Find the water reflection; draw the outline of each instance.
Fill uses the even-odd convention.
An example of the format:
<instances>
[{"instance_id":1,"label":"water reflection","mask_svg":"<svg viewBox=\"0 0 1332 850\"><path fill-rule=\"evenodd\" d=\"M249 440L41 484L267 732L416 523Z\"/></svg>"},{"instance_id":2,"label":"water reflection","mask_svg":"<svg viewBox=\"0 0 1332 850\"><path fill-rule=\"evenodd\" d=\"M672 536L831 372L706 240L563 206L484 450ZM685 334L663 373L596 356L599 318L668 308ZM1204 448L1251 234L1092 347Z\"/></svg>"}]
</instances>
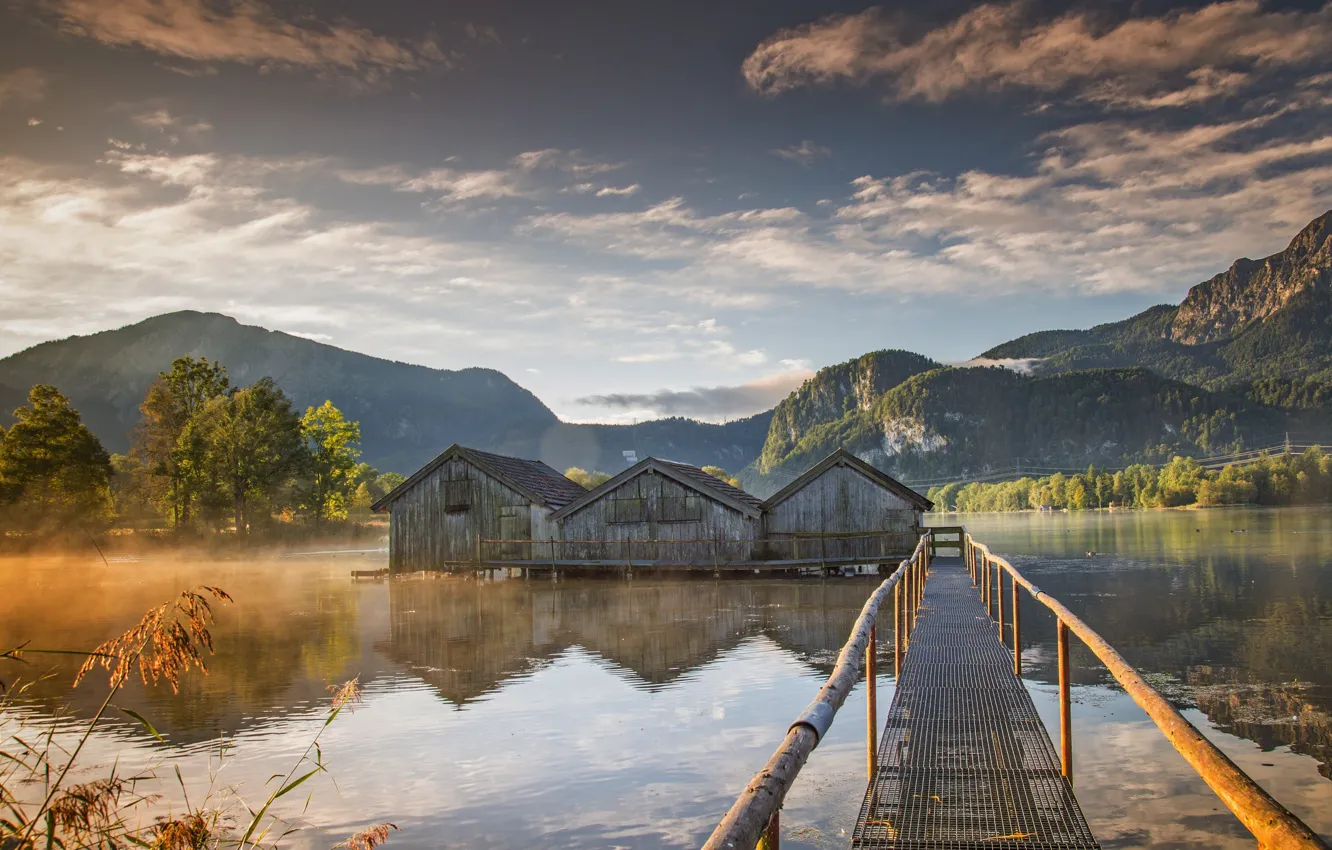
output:
<instances>
[{"instance_id":1,"label":"water reflection","mask_svg":"<svg viewBox=\"0 0 1332 850\"><path fill-rule=\"evenodd\" d=\"M511 677L530 674L576 646L611 662L633 686L651 691L665 687L755 636L765 636L816 671L828 672L874 580L845 580L832 583L779 580L685 582L594 580L571 581L529 580L474 581L440 578L394 581L389 589L391 637L383 648L387 656L429 684L447 701L461 706L495 690Z\"/></svg>"},{"instance_id":2,"label":"water reflection","mask_svg":"<svg viewBox=\"0 0 1332 850\"><path fill-rule=\"evenodd\" d=\"M358 674L366 685L367 705L333 726L326 747L338 784L317 787L298 846L327 847L361 824L389 819L404 827L392 847L696 847L826 676L874 580L465 580L454 578L351 582L349 561L103 564L29 560L0 562L0 645L28 639L47 646L90 647L128 627L146 608L195 583L222 585L238 600L220 612L210 676L186 676L180 696L132 687L119 702L152 718L171 743L160 745L122 717L93 743L94 758L131 764L161 757L180 762L186 776L208 776L205 740L234 735L227 782L252 787L280 770L312 733L327 686ZM1332 736L1332 514L1325 510L967 517L968 526L1101 632L1182 706L1219 746L1316 829L1332 831L1332 784L1327 778ZM1090 655L1076 649L1075 736L1079 795L1103 846L1250 846L1236 823L1129 700L1110 686ZM804 772L784 811L787 847L843 847L864 789L863 700L859 688ZM1057 728L1052 619L1028 601L1023 607L1026 675L1047 725ZM48 715L69 699L87 715L102 696L96 688L68 691L73 664L53 664L60 675L37 688L25 710ZM891 697L891 644L881 642L881 710Z\"/></svg>"}]
</instances>

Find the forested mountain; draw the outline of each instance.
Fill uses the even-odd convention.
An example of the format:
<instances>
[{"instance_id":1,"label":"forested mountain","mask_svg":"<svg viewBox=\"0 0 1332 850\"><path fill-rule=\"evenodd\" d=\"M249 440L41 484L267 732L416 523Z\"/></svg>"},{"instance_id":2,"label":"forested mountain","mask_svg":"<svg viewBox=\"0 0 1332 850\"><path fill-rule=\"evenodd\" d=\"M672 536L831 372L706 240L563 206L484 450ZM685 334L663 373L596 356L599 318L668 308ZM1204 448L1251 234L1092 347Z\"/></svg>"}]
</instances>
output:
<instances>
[{"instance_id":1,"label":"forested mountain","mask_svg":"<svg viewBox=\"0 0 1332 850\"><path fill-rule=\"evenodd\" d=\"M1163 461L1174 455L1207 455L1280 440L1286 431L1306 432L1325 427L1329 417L1328 392L1318 385L1280 381L1226 392L1209 391L1163 377L1143 368L1089 370L1037 378L991 366L987 368L939 368L916 374L864 405L831 419L813 418L804 423L798 441L774 427L748 484L757 491L770 490L840 445L899 477L910 479L973 475L1018 461L1039 466L1117 465L1137 461ZM1262 403L1264 399L1292 405L1288 408Z\"/></svg>"},{"instance_id":2,"label":"forested mountain","mask_svg":"<svg viewBox=\"0 0 1332 850\"><path fill-rule=\"evenodd\" d=\"M985 352L981 357L1031 359L1038 375L1101 367L1142 366L1169 377L1212 388L1263 378L1298 377L1332 380L1332 214L1331 210L1304 227L1285 250L1261 260L1239 259L1227 271L1193 287L1179 306L1159 305L1126 320L1083 330L1044 331L1021 337Z\"/></svg>"},{"instance_id":3,"label":"forested mountain","mask_svg":"<svg viewBox=\"0 0 1332 850\"><path fill-rule=\"evenodd\" d=\"M689 462L739 468L755 459L770 413L721 426L673 418L631 426L563 424L538 398L494 369L439 370L376 358L280 332L244 325L227 316L186 311L154 317L116 330L40 344L0 361L0 424L9 424L9 413L23 402L28 388L37 383L51 383L64 392L110 451L126 451L148 385L183 354L217 360L227 366L233 385L244 386L268 375L302 408L330 400L350 418L361 422L363 459L381 469L410 473L453 442L545 460L560 469L573 465L617 471L624 466L623 450L657 453Z\"/></svg>"}]
</instances>

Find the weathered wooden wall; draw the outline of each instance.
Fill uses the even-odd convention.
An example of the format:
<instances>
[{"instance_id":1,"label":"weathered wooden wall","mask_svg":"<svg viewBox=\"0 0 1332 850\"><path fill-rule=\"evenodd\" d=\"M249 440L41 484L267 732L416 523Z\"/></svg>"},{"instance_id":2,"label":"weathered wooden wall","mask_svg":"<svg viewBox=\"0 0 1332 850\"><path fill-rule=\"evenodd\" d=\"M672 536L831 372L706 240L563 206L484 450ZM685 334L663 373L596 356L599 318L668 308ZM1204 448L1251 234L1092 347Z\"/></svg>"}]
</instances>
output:
<instances>
[{"instance_id":1,"label":"weathered wooden wall","mask_svg":"<svg viewBox=\"0 0 1332 850\"><path fill-rule=\"evenodd\" d=\"M836 558L909 554L915 545L922 515L914 505L849 466L839 465L832 467L765 513L763 536L769 539L767 558ZM857 538L797 538L800 533L850 533L855 532L885 532L881 536Z\"/></svg>"},{"instance_id":2,"label":"weathered wooden wall","mask_svg":"<svg viewBox=\"0 0 1332 850\"><path fill-rule=\"evenodd\" d=\"M760 529L760 521L651 470L646 470L583 508L564 518L557 547L559 559L567 560L651 560L675 563L708 563L747 560L752 556L753 542ZM644 521L617 521L616 510L624 511L641 499ZM669 521L670 513L681 511L698 518L687 521Z\"/></svg>"},{"instance_id":3,"label":"weathered wooden wall","mask_svg":"<svg viewBox=\"0 0 1332 850\"><path fill-rule=\"evenodd\" d=\"M478 554L478 538L488 540L526 540L552 533L548 508L532 504L528 498L461 458L454 458L441 464L392 503L390 530L390 569L395 572L440 568L445 562L476 561ZM483 557L489 560L521 560L531 557L532 544L492 544L484 544ZM451 509L448 502L456 487L468 492L469 502L467 510Z\"/></svg>"}]
</instances>

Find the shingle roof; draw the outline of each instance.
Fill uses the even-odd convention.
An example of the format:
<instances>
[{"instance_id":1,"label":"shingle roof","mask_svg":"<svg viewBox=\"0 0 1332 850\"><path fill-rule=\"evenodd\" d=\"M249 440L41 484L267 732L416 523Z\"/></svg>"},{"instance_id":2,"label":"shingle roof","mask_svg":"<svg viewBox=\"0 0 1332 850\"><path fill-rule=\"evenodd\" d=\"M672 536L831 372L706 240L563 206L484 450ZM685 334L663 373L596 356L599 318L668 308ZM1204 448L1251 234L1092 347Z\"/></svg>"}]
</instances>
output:
<instances>
[{"instance_id":1,"label":"shingle roof","mask_svg":"<svg viewBox=\"0 0 1332 850\"><path fill-rule=\"evenodd\" d=\"M382 511L436 468L451 458L460 457L490 473L533 500L557 510L587 492L582 486L564 476L541 461L521 459L467 448L454 444L420 469L405 481L371 506L374 511Z\"/></svg>"},{"instance_id":2,"label":"shingle roof","mask_svg":"<svg viewBox=\"0 0 1332 850\"><path fill-rule=\"evenodd\" d=\"M501 476L510 479L513 483L538 495L553 509L557 509L586 493L586 489L541 461L521 459L470 449L466 451Z\"/></svg>"},{"instance_id":3,"label":"shingle roof","mask_svg":"<svg viewBox=\"0 0 1332 850\"><path fill-rule=\"evenodd\" d=\"M702 489L725 495L736 501L752 506L756 509L761 509L762 501L753 495L718 478L704 471L698 467L678 462L658 459L659 464L670 467Z\"/></svg>"},{"instance_id":4,"label":"shingle roof","mask_svg":"<svg viewBox=\"0 0 1332 850\"><path fill-rule=\"evenodd\" d=\"M649 457L639 462L558 509L551 516L558 520L582 509L634 477L649 471L655 471L699 492L705 496L754 518L761 516L761 500L741 489L732 486L691 465Z\"/></svg>"}]
</instances>

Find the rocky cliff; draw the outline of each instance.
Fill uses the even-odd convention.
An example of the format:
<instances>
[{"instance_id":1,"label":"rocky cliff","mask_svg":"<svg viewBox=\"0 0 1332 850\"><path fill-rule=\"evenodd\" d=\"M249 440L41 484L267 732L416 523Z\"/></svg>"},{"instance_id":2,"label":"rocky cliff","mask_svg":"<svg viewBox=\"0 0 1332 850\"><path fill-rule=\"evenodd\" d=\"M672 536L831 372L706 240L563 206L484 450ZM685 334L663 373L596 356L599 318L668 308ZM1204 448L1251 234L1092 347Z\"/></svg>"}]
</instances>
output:
<instances>
[{"instance_id":1,"label":"rocky cliff","mask_svg":"<svg viewBox=\"0 0 1332 850\"><path fill-rule=\"evenodd\" d=\"M1317 286L1327 286L1332 279L1332 210L1307 225L1283 251L1260 260L1238 259L1227 271L1193 287L1180 305L1169 330L1170 340L1189 345L1215 342L1233 337L1253 324L1271 316L1287 305L1299 293Z\"/></svg>"}]
</instances>

